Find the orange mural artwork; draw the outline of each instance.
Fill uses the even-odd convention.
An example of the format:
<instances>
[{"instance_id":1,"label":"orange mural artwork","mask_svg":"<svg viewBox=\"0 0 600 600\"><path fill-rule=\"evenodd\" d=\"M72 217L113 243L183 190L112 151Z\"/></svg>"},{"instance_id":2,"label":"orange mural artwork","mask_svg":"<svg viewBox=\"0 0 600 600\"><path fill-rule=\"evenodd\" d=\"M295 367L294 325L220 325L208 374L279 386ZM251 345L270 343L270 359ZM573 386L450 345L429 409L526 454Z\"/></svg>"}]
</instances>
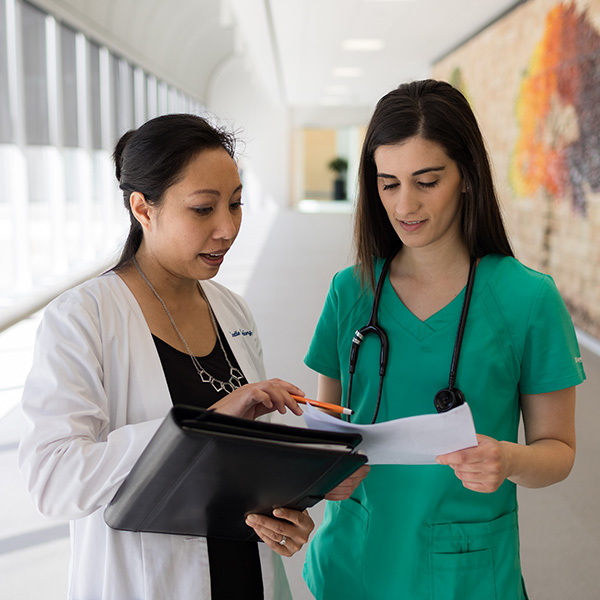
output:
<instances>
[{"instance_id":1,"label":"orange mural artwork","mask_svg":"<svg viewBox=\"0 0 600 600\"><path fill-rule=\"evenodd\" d=\"M561 3L548 13L544 33L535 48L522 82L516 112L520 132L514 151L510 174L511 183L517 196L531 196L540 190L557 200L570 199L576 212L586 215L586 189L596 192L600 190L600 35L590 22L585 11L578 13L574 3Z\"/></svg>"}]
</instances>

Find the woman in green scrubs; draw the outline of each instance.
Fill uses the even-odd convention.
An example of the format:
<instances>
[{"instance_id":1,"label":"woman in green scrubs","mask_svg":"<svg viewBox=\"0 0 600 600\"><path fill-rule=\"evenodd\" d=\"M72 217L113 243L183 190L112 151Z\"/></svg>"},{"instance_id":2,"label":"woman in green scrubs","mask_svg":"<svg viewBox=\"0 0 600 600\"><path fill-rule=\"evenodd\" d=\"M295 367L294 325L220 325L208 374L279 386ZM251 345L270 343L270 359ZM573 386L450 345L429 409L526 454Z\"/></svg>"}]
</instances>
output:
<instances>
[{"instance_id":1,"label":"woman in green scrubs","mask_svg":"<svg viewBox=\"0 0 600 600\"><path fill-rule=\"evenodd\" d=\"M348 499L327 503L324 521L308 548L304 576L316 599L514 600L527 598L520 567L516 486L543 487L564 479L572 468L575 452L574 412L576 387L585 377L571 319L551 277L528 269L514 258L501 218L482 135L467 101L458 90L443 82L428 80L402 85L379 100L366 135L361 160L355 230L357 265L335 275L305 361L319 376L318 400L341 404L347 403L349 354L354 333L369 321L375 286L386 257L394 256L382 288L377 320L389 338L389 358L376 422L435 412L433 398L440 389L446 388L471 259L476 263L475 279L455 382L471 408L478 436L478 446L438 457L438 465L374 465ZM362 342L352 386L353 423L372 423L380 384L379 369L380 344L376 335L368 335ZM518 443L517 434L521 415L525 426L525 443Z\"/></svg>"}]
</instances>

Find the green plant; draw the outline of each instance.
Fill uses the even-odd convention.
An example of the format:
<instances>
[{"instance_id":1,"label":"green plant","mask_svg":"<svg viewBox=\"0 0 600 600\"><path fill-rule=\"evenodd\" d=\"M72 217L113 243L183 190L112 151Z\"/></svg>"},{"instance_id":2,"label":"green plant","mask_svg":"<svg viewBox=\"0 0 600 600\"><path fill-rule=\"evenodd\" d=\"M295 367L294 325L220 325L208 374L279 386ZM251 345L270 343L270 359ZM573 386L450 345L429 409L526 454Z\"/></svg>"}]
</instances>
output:
<instances>
[{"instance_id":1,"label":"green plant","mask_svg":"<svg viewBox=\"0 0 600 600\"><path fill-rule=\"evenodd\" d=\"M337 157L333 159L328 163L328 168L333 171L339 174L346 172L348 167L348 160L342 157Z\"/></svg>"}]
</instances>

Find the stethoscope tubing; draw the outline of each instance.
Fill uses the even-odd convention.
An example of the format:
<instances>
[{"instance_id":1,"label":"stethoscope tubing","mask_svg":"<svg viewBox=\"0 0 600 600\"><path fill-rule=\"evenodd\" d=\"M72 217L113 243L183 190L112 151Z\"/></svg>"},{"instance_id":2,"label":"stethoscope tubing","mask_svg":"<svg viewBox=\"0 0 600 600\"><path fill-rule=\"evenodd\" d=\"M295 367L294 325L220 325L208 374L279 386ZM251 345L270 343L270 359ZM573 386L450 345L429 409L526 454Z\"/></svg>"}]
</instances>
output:
<instances>
[{"instance_id":1,"label":"stethoscope tubing","mask_svg":"<svg viewBox=\"0 0 600 600\"><path fill-rule=\"evenodd\" d=\"M454 347L449 376L449 383L448 387L451 391L454 389L463 337L465 328L473 290L475 273L476 259L472 256L470 264L468 279L458 328L457 335Z\"/></svg>"},{"instance_id":2,"label":"stethoscope tubing","mask_svg":"<svg viewBox=\"0 0 600 600\"><path fill-rule=\"evenodd\" d=\"M350 409L352 387L354 372L357 364L359 347L364 337L370 333L374 333L379 337L380 343L380 348L379 389L374 416L372 423L375 423L379 410L381 399L383 382L387 367L389 343L386 332L379 326L377 316L383 285L393 259L395 255L391 255L386 260L383 266L377 282L371 313L367 325L356 331L353 338L350 352L348 389L346 401L347 408ZM346 420L350 421L349 414Z\"/></svg>"},{"instance_id":3,"label":"stethoscope tubing","mask_svg":"<svg viewBox=\"0 0 600 600\"><path fill-rule=\"evenodd\" d=\"M346 399L346 407L350 409L353 378L358 358L359 347L366 335L373 333L377 335L380 341L381 348L380 353L380 366L379 370L380 378L378 395L372 423L376 422L380 406L384 379L387 367L389 348L389 341L386 332L378 323L378 310L384 282L395 254L386 259L376 285L372 308L368 323L356 331L353 338L350 352L348 389ZM473 290L476 266L476 259L471 257L469 272L465 293L450 368L448 389L439 392L457 392L457 398L464 398L461 391L454 387L456 378L462 342ZM441 410L435 400L436 410Z\"/></svg>"}]
</instances>

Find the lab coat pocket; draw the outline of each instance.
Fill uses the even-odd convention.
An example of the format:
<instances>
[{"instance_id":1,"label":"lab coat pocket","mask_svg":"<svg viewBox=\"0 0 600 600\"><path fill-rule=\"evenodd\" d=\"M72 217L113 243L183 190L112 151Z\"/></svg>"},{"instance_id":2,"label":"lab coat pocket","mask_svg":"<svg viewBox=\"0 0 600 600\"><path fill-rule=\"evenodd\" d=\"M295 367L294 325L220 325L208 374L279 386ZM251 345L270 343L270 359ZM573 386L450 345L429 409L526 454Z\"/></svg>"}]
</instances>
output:
<instances>
[{"instance_id":1,"label":"lab coat pocket","mask_svg":"<svg viewBox=\"0 0 600 600\"><path fill-rule=\"evenodd\" d=\"M516 511L489 522L439 524L431 526L430 551L431 585L431 600L463 600L470 598L493 600L518 600L525 598L522 584L519 555L519 543Z\"/></svg>"}]
</instances>

